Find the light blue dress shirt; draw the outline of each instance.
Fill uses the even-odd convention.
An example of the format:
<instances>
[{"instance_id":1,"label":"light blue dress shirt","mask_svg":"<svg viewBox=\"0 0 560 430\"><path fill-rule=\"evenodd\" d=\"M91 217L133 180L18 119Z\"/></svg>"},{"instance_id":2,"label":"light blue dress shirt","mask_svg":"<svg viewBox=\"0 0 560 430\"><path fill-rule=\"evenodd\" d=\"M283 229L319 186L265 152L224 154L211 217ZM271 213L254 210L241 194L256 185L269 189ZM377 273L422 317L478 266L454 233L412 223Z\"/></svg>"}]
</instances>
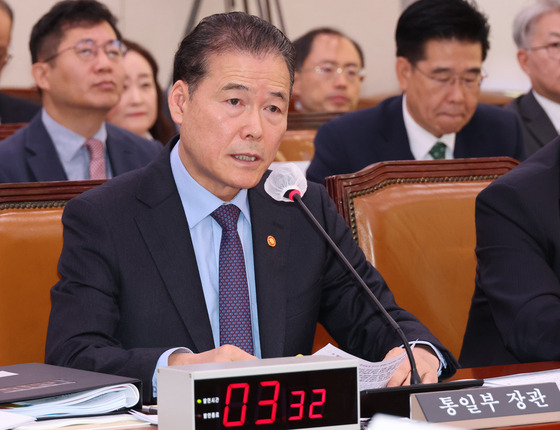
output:
<instances>
[{"instance_id":1,"label":"light blue dress shirt","mask_svg":"<svg viewBox=\"0 0 560 430\"><path fill-rule=\"evenodd\" d=\"M90 158L88 150L84 145L87 139L58 123L48 115L43 107L41 114L42 121L54 145L65 172L68 180L84 180L89 179L89 164ZM107 132L104 121L100 128L92 138L102 141L105 155L107 178L112 178L112 172L106 148Z\"/></svg>"},{"instance_id":2,"label":"light blue dress shirt","mask_svg":"<svg viewBox=\"0 0 560 430\"><path fill-rule=\"evenodd\" d=\"M246 189L242 189L231 202L224 202L204 188L192 178L182 163L178 153L179 141L172 150L170 158L172 172L188 223L189 228L213 335L215 347L220 346L219 333L219 253L222 231L220 225L209 215L222 204L235 204L241 211L238 222L238 231L244 252L250 303L254 354L257 358L261 358L261 349L259 332L255 277L254 270L253 247L250 214ZM192 352L186 348L174 348L167 351L159 358L153 378L154 396L157 396L156 385L157 368L161 366L167 366L169 355L177 351Z\"/></svg>"}]
</instances>

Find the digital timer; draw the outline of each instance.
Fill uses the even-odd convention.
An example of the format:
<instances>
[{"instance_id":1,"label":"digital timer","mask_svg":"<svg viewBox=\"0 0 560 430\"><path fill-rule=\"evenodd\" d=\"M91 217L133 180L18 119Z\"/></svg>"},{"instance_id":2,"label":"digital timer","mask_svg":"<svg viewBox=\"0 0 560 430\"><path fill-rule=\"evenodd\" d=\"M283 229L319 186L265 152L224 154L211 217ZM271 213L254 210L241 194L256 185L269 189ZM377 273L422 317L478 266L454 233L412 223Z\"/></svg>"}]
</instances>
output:
<instances>
[{"instance_id":1,"label":"digital timer","mask_svg":"<svg viewBox=\"0 0 560 430\"><path fill-rule=\"evenodd\" d=\"M210 363L188 366L172 366L158 369L158 421L160 430L212 430L235 429L243 430L324 429L342 430L359 429L358 361L324 356L308 356L221 363Z\"/></svg>"}]
</instances>

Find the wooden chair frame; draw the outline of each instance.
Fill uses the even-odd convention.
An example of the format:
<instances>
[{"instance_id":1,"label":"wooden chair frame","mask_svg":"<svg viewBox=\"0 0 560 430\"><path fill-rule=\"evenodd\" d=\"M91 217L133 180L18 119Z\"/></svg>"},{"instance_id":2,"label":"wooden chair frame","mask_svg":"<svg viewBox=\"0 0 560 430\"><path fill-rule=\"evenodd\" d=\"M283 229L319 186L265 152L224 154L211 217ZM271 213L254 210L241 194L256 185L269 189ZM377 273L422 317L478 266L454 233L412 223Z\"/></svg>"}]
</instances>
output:
<instances>
[{"instance_id":1,"label":"wooden chair frame","mask_svg":"<svg viewBox=\"0 0 560 430\"><path fill-rule=\"evenodd\" d=\"M354 205L353 198L371 193L392 185L403 183L456 182L491 181L502 175L520 163L511 157L489 157L482 158L443 160L415 161L387 161L373 164L355 173L330 176L325 179L325 185L329 194L337 206L337 210L343 217L352 230L354 239L358 242Z\"/></svg>"}]
</instances>

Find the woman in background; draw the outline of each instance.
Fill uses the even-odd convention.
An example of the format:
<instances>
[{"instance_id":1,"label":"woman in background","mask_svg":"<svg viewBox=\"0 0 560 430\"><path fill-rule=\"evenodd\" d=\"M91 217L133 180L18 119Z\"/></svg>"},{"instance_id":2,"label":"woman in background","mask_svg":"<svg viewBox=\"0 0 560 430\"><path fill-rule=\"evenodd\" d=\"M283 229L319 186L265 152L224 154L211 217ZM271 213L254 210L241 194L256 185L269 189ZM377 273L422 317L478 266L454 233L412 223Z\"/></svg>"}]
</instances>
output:
<instances>
[{"instance_id":1,"label":"woman in background","mask_svg":"<svg viewBox=\"0 0 560 430\"><path fill-rule=\"evenodd\" d=\"M164 144L176 134L176 130L163 111L163 103L167 101L163 97L163 93L157 81L158 66L152 55L144 48L135 42L123 40L128 49L123 61L126 74L123 91L119 103L107 114L107 120L112 123L135 133L141 136L156 139Z\"/></svg>"}]
</instances>

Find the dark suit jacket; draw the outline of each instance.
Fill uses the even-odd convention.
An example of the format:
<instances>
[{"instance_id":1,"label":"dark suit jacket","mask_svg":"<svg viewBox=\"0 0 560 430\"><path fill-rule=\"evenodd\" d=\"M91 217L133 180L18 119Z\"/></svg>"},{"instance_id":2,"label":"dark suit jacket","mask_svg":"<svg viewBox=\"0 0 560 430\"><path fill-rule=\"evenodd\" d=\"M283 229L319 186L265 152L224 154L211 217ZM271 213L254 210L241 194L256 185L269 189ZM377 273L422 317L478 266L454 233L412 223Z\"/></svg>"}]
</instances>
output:
<instances>
[{"instance_id":1,"label":"dark suit jacket","mask_svg":"<svg viewBox=\"0 0 560 430\"><path fill-rule=\"evenodd\" d=\"M557 138L510 172L495 181L479 194L476 204L477 257L478 261L476 284L460 359L462 366L481 366L560 359L560 138Z\"/></svg>"},{"instance_id":2,"label":"dark suit jacket","mask_svg":"<svg viewBox=\"0 0 560 430\"><path fill-rule=\"evenodd\" d=\"M384 100L377 106L349 113L329 121L320 127L315 138L315 152L314 157L307 171L307 178L313 181L323 183L325 176L355 172L373 163L392 160L413 160L402 113L402 95ZM519 121L514 115L494 106L479 104L471 120L456 136L454 158L486 157L495 156L509 156L521 160L525 158Z\"/></svg>"},{"instance_id":3,"label":"dark suit jacket","mask_svg":"<svg viewBox=\"0 0 560 430\"><path fill-rule=\"evenodd\" d=\"M28 125L22 128L8 138L0 142L0 183L56 181L68 179L64 170L53 143L41 119L41 115L39 112ZM144 166L154 159L161 150L162 146L159 142L145 139L107 122L107 149L112 170L114 176Z\"/></svg>"},{"instance_id":4,"label":"dark suit jacket","mask_svg":"<svg viewBox=\"0 0 560 430\"><path fill-rule=\"evenodd\" d=\"M70 201L63 214L64 244L58 267L62 279L51 290L52 306L46 348L46 362L55 364L137 377L144 381L146 400L152 397L151 379L159 356L169 348L183 346L197 353L215 348L194 252L182 204L171 173L169 154L173 143L169 143L155 161L144 168L120 176ZM381 360L389 349L402 343L373 305L363 294L298 206L273 200L263 189L264 180L256 187L249 190L261 348L263 357L292 356L311 352L317 322L321 321L345 350L371 360ZM401 325L408 339L423 339L442 346L413 316L398 307L379 273L368 263L323 187L311 183L303 200L392 315ZM450 367L445 376L454 371L456 361L442 348ZM271 248L266 242L269 235L275 236L277 245Z\"/></svg>"},{"instance_id":5,"label":"dark suit jacket","mask_svg":"<svg viewBox=\"0 0 560 430\"><path fill-rule=\"evenodd\" d=\"M23 99L15 97L2 93L0 93L0 119L1 123L19 123L30 122L33 117L41 108L41 106Z\"/></svg>"},{"instance_id":6,"label":"dark suit jacket","mask_svg":"<svg viewBox=\"0 0 560 430\"><path fill-rule=\"evenodd\" d=\"M546 144L558 136L558 133L547 115L534 96L532 92L520 96L509 103L504 108L517 114L521 122L523 134L523 138L526 154L527 156L531 155Z\"/></svg>"}]
</instances>

